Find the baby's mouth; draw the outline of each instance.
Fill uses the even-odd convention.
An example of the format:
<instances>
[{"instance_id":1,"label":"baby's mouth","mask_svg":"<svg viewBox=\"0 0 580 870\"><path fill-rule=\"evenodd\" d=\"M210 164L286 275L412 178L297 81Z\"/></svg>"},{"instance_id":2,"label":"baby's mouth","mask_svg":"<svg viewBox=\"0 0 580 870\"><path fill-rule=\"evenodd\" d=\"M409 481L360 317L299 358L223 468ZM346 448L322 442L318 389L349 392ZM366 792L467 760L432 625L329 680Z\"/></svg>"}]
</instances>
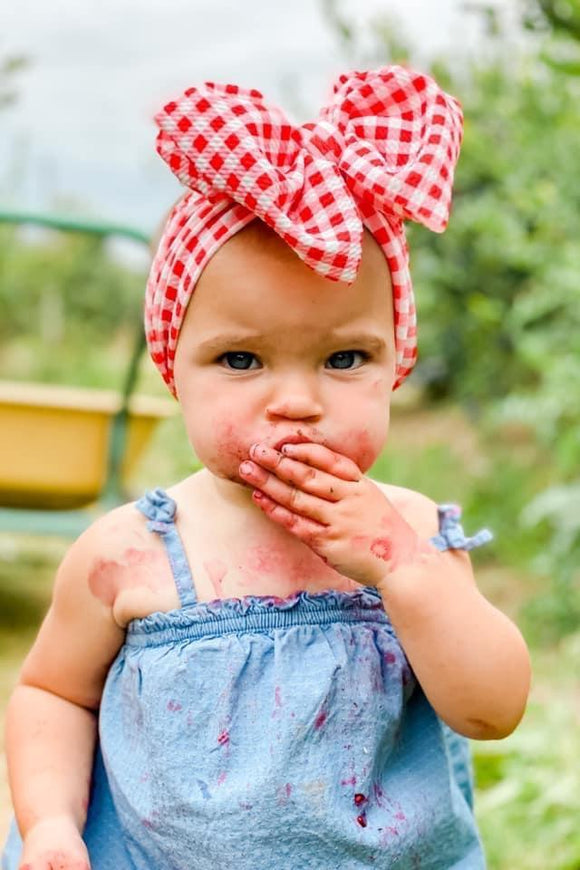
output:
<instances>
[{"instance_id":1,"label":"baby's mouth","mask_svg":"<svg viewBox=\"0 0 580 870\"><path fill-rule=\"evenodd\" d=\"M307 432L303 430L298 430L297 432L289 433L285 436L280 438L271 445L275 450L280 450L284 444L291 444L312 443L325 444L325 440L320 432Z\"/></svg>"}]
</instances>

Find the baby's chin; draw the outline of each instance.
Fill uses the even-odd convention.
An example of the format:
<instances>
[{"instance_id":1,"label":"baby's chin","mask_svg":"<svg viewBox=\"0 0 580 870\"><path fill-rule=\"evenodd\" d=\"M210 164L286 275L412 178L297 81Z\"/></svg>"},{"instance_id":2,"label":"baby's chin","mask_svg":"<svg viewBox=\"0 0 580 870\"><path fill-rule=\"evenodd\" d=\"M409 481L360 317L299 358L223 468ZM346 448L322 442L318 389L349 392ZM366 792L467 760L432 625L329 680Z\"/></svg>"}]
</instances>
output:
<instances>
[{"instance_id":1,"label":"baby's chin","mask_svg":"<svg viewBox=\"0 0 580 870\"><path fill-rule=\"evenodd\" d=\"M239 466L242 460L236 458L229 462L218 462L210 460L206 461L200 460L204 466L212 475L220 480L229 482L237 485L251 492L251 489L246 482L239 476Z\"/></svg>"}]
</instances>

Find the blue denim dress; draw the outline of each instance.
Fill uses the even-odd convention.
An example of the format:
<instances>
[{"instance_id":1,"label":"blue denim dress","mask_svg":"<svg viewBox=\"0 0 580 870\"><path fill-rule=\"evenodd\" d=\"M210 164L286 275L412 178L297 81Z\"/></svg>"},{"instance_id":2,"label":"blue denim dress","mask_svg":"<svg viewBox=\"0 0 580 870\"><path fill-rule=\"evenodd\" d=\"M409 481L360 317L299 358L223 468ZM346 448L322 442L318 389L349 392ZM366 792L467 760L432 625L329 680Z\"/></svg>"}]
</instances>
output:
<instances>
[{"instance_id":1,"label":"blue denim dress","mask_svg":"<svg viewBox=\"0 0 580 870\"><path fill-rule=\"evenodd\" d=\"M175 502L158 488L137 502L152 532L161 535L166 545L182 606L167 613L157 612L129 624L125 642L109 671L100 707L99 734L85 837L94 870L354 870L365 868L408 870L482 870L485 861L472 810L472 787L468 742L448 728L434 712L414 676L376 590L301 592L284 599L257 595L199 603L175 522ZM457 507L440 506L440 534L431 540L440 549L471 548L490 539L486 529L470 539L464 536ZM21 843L14 823L2 858L2 870L17 870Z\"/></svg>"}]
</instances>

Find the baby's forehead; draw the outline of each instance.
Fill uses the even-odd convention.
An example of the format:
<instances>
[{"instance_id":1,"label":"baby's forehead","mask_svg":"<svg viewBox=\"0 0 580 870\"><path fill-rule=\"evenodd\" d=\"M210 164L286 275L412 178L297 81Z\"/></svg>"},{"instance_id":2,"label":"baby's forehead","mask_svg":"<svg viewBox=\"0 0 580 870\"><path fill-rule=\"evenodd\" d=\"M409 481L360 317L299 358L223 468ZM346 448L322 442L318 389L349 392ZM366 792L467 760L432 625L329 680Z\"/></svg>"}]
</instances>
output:
<instances>
[{"instance_id":1,"label":"baby's forehead","mask_svg":"<svg viewBox=\"0 0 580 870\"><path fill-rule=\"evenodd\" d=\"M225 329L268 332L284 340L286 335L303 335L315 340L330 330L345 330L351 326L362 330L365 323L372 323L377 327L392 332L393 317L390 275L383 252L369 233L363 239L363 258L356 280L350 285L325 278L308 267L280 237L257 219L226 242L211 259L201 274L189 305L185 323L195 320L196 329L220 325Z\"/></svg>"}]
</instances>

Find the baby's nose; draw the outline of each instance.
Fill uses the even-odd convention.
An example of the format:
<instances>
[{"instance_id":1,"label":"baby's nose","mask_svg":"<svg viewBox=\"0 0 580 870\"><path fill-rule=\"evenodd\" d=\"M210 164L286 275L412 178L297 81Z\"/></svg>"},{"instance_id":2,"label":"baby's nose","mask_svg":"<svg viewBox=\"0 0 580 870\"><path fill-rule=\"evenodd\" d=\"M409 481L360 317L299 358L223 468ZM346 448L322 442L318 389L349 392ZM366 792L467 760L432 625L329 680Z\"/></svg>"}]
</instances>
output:
<instances>
[{"instance_id":1,"label":"baby's nose","mask_svg":"<svg viewBox=\"0 0 580 870\"><path fill-rule=\"evenodd\" d=\"M320 419L323 413L323 408L314 383L306 378L293 377L279 380L266 405L266 416L271 420L282 418L297 420L310 420L314 421Z\"/></svg>"}]
</instances>

